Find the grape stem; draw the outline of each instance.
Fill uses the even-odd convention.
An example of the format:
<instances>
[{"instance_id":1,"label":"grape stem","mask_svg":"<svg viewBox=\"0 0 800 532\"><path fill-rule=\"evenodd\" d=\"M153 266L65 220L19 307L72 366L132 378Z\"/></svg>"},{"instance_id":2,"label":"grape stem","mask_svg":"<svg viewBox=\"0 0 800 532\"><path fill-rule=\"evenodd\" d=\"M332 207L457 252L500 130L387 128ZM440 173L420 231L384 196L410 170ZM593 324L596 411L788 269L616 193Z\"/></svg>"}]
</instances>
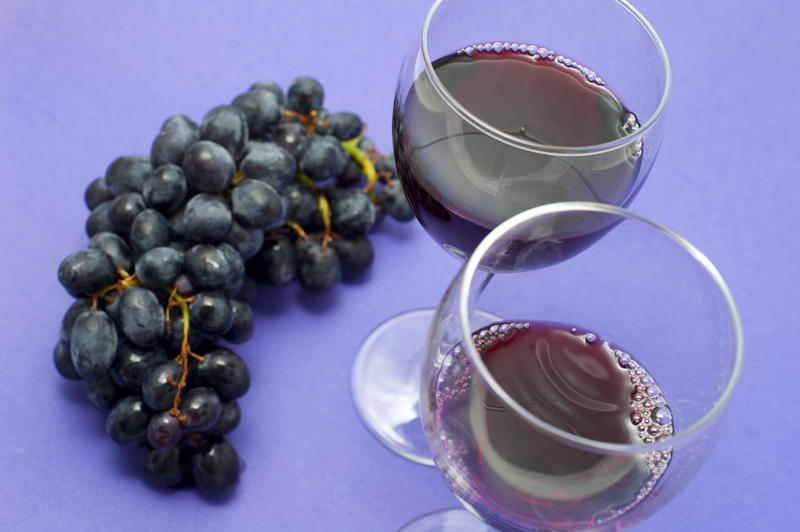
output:
<instances>
[{"instance_id":1,"label":"grape stem","mask_svg":"<svg viewBox=\"0 0 800 532\"><path fill-rule=\"evenodd\" d=\"M378 179L378 174L376 171L373 161L358 146L364 135L363 131L355 138L345 141L340 142L347 152L362 168L367 178L367 184L363 189L373 198L375 193L374 189L375 184Z\"/></svg>"},{"instance_id":2,"label":"grape stem","mask_svg":"<svg viewBox=\"0 0 800 532\"><path fill-rule=\"evenodd\" d=\"M181 397L181 392L186 385L186 381L188 373L188 361L190 356L202 362L203 357L192 352L188 341L190 328L190 317L188 304L194 301L195 297L186 297L182 296L177 293L177 287L174 287L171 291L167 305L166 319L168 327L170 322L169 317L169 309L173 307L179 307L180 309L183 321L183 335L180 352L173 360L182 365L182 370L181 376L177 384L170 379L170 382L178 388L174 398L172 407L169 411L169 414L182 422L186 421L185 415L180 414L179 408Z\"/></svg>"},{"instance_id":3,"label":"grape stem","mask_svg":"<svg viewBox=\"0 0 800 532\"><path fill-rule=\"evenodd\" d=\"M321 251L325 252L327 248L327 244L331 241L331 230L330 207L326 197L321 193L317 193L318 207L323 219L324 227L324 231L321 244Z\"/></svg>"},{"instance_id":4,"label":"grape stem","mask_svg":"<svg viewBox=\"0 0 800 532\"><path fill-rule=\"evenodd\" d=\"M286 222L286 225L296 232L300 241L307 239L308 237L307 233L303 230L299 223L294 221L290 220Z\"/></svg>"},{"instance_id":5,"label":"grape stem","mask_svg":"<svg viewBox=\"0 0 800 532\"><path fill-rule=\"evenodd\" d=\"M240 170L237 170L234 175L234 177L231 184L232 186L236 186L237 185L246 178L245 174Z\"/></svg>"},{"instance_id":6,"label":"grape stem","mask_svg":"<svg viewBox=\"0 0 800 532\"><path fill-rule=\"evenodd\" d=\"M312 110L307 114L303 114L289 110L283 110L284 115L299 121L305 125L307 136L313 136L315 133L314 126L318 123L326 127L330 127L330 122L322 121L318 119L318 114L316 110Z\"/></svg>"},{"instance_id":7,"label":"grape stem","mask_svg":"<svg viewBox=\"0 0 800 532\"><path fill-rule=\"evenodd\" d=\"M299 170L296 173L296 179L301 183L307 187L316 195L317 195L319 191L318 188L310 177L303 172Z\"/></svg>"},{"instance_id":8,"label":"grape stem","mask_svg":"<svg viewBox=\"0 0 800 532\"><path fill-rule=\"evenodd\" d=\"M317 199L318 207L322 217L324 226L324 232L322 236L321 247L321 251L326 251L328 243L332 240L332 236L330 216L330 206L324 194L308 176L303 172L298 170L296 174L297 180L310 189ZM306 233L297 230L300 226L295 221L293 226L286 222L289 226L297 231L302 240L308 237Z\"/></svg>"},{"instance_id":9,"label":"grape stem","mask_svg":"<svg viewBox=\"0 0 800 532\"><path fill-rule=\"evenodd\" d=\"M96 310L99 299L104 299L108 301L107 294L112 291L116 290L120 294L128 288L139 285L140 283L135 274L136 273L130 274L121 267L117 267L117 274L120 278L118 281L104 288L88 294L88 297L91 302L91 310Z\"/></svg>"}]
</instances>

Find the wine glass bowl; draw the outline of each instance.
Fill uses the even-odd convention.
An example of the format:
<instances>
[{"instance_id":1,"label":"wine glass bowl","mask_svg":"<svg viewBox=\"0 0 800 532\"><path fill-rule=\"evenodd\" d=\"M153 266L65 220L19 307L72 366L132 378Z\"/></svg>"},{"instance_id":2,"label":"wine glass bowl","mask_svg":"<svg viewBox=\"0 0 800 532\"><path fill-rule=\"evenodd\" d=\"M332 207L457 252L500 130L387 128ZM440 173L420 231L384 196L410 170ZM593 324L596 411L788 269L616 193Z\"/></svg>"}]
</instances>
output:
<instances>
[{"instance_id":1,"label":"wine glass bowl","mask_svg":"<svg viewBox=\"0 0 800 532\"><path fill-rule=\"evenodd\" d=\"M742 334L738 314L725 282L710 261L684 239L653 221L617 207L585 202L564 202L537 207L511 218L491 232L461 269L442 298L428 336L424 360L421 404L423 424L436 464L452 491L467 509L500 530L623 530L653 513L684 486L706 458L719 433L721 415L738 379L742 361ZM559 239L562 226L590 221L608 228L604 237L578 255L526 267L496 270L497 256L509 254L508 243L527 237L530 241ZM475 325L478 310L501 318Z\"/></svg>"},{"instance_id":2,"label":"wine glass bowl","mask_svg":"<svg viewBox=\"0 0 800 532\"><path fill-rule=\"evenodd\" d=\"M646 178L660 148L664 110L670 90L670 70L664 47L651 25L625 1L568 0L564 2L516 0L497 2L439 0L433 5L424 24L421 41L414 41L403 63L396 90L393 117L393 142L398 171L408 198L421 224L448 252L463 260L492 228L522 210L551 202L584 200L626 206L633 200Z\"/></svg>"}]
</instances>

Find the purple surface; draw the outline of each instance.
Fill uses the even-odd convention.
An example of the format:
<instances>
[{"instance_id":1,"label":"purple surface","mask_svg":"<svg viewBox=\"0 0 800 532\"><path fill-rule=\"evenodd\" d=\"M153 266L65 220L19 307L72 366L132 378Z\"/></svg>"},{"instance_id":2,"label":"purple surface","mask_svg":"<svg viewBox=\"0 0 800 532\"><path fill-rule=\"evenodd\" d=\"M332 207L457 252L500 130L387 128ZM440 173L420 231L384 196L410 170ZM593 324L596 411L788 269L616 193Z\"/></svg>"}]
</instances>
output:
<instances>
[{"instance_id":1,"label":"purple surface","mask_svg":"<svg viewBox=\"0 0 800 532\"><path fill-rule=\"evenodd\" d=\"M383 319L407 309L433 305L459 265L436 247L417 224L388 223L373 236L378 258L366 282L340 286L325 297L307 297L294 287L278 292L265 290L256 306L256 336L238 349L252 369L254 386L242 401L243 423L230 437L248 465L233 498L214 504L189 491L157 491L142 481L132 452L118 448L104 434L104 418L85 402L81 386L62 380L50 362L61 316L71 300L56 281L56 265L69 253L85 246L83 190L117 155L146 152L164 118L179 111L199 120L210 107L227 102L257 79L273 79L286 87L296 75L311 74L323 82L329 109L359 111L380 149L389 150L391 101L402 52L421 24L429 0L402 2L339 1L275 2L123 2L6 0L0 10L0 178L3 184L0 283L3 334L0 415L0 530L184 530L188 529L392 531L421 513L457 504L435 471L403 460L380 446L360 423L350 400L349 371L360 340ZM769 10L751 2L714 0L698 3L640 0L637 5L660 32L672 61L674 80L665 144L648 182L632 207L677 230L709 255L727 279L743 316L747 362L720 442L693 482L675 499L636 530L789 530L800 522L795 486L800 470L796 451L798 394L794 380L800 369L796 340L800 286L797 280L800 189L797 185L800 106L797 94L798 4L772 1Z\"/></svg>"}]
</instances>

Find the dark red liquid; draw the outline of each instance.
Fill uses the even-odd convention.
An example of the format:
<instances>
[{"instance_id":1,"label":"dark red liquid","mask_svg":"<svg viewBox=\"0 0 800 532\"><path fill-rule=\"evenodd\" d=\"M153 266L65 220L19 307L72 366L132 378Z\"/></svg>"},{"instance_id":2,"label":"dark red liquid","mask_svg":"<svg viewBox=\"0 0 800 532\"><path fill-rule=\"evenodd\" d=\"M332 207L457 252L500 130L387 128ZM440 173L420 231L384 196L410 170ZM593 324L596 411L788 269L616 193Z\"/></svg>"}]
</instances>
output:
<instances>
[{"instance_id":1,"label":"dark red liquid","mask_svg":"<svg viewBox=\"0 0 800 532\"><path fill-rule=\"evenodd\" d=\"M666 469L671 457L658 451L632 456L613 456L578 449L531 425L482 382L460 347L447 354L434 384L434 430L442 445L434 448L434 456L455 494L493 525L580 531L637 511ZM586 330L545 322L499 323L475 333L475 343L487 368L502 389L523 408L548 425L596 441L611 443L648 443L672 433L672 418L665 399L650 375L626 353Z\"/></svg>"},{"instance_id":2,"label":"dark red liquid","mask_svg":"<svg viewBox=\"0 0 800 532\"><path fill-rule=\"evenodd\" d=\"M397 94L393 119L394 150L399 174L410 203L423 227L451 253L461 258L468 255L491 229L514 214L535 206L560 201L594 201L626 206L640 187L641 145L630 144L600 155L573 157L545 155L504 143L471 125L446 105L424 71L406 94ZM588 81L582 73L555 60L537 59L525 53L481 53L471 56L452 54L432 63L439 81L460 104L481 121L516 138L525 139L549 146L590 146L618 140L631 132L625 125L631 114L608 88ZM598 227L586 224L557 228L561 234L570 234L559 243L574 248L559 254L568 258L596 240Z\"/></svg>"}]
</instances>

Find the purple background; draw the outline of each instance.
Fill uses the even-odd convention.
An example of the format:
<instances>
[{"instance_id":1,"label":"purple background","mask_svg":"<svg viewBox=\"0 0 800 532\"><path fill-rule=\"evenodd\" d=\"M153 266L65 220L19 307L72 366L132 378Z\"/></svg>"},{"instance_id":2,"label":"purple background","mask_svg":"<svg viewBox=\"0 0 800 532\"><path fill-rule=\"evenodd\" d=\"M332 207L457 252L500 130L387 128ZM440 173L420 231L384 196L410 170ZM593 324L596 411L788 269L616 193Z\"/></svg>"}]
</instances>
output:
<instances>
[{"instance_id":1,"label":"purple background","mask_svg":"<svg viewBox=\"0 0 800 532\"><path fill-rule=\"evenodd\" d=\"M251 366L254 386L242 402L244 419L231 438L248 466L234 495L224 503L209 502L190 490L173 492L153 489L142 480L133 453L116 447L104 434L104 418L85 402L82 386L60 379L50 361L61 317L71 300L55 280L61 258L85 246L83 190L117 155L146 152L164 118L179 111L199 120L207 109L230 100L258 79L274 79L285 88L296 75L311 74L324 83L328 109L358 111L380 149L390 149L391 100L402 53L418 32L429 1L326 1L136 2L5 0L0 8L0 207L2 343L0 347L0 530L156 530L219 529L392 531L421 513L457 504L434 469L416 465L386 451L362 426L350 401L350 366L362 338L383 319L404 310L434 305L458 266L414 223L402 225L389 220L374 236L377 259L365 282L339 286L325 297L307 297L296 286L280 291L264 290L256 305L256 336L238 349ZM665 142L649 181L632 206L685 235L715 262L727 280L743 316L747 360L722 438L704 467L682 493L637 530L789 530L800 523L796 492L798 473L798 319L799 131L797 3L783 0L760 5L743 1L665 2L641 0L636 4L661 33L675 74Z\"/></svg>"}]
</instances>

